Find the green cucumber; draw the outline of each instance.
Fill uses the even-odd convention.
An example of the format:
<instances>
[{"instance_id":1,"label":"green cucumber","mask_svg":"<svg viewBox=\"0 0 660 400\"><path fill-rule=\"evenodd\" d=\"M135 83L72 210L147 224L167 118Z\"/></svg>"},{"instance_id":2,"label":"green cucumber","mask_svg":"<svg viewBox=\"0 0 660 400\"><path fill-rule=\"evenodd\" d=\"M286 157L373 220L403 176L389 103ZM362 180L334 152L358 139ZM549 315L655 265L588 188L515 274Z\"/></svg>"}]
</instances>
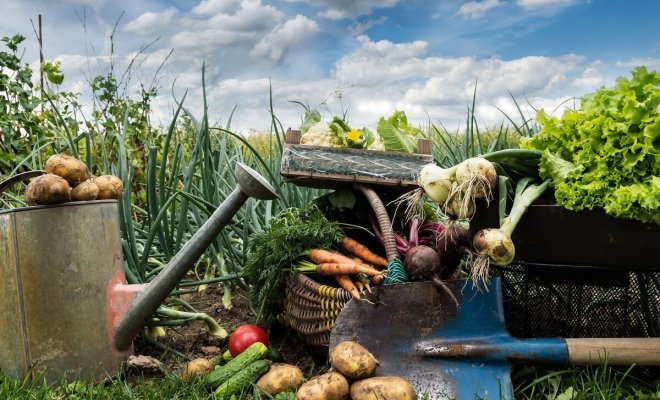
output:
<instances>
[{"instance_id":1,"label":"green cucumber","mask_svg":"<svg viewBox=\"0 0 660 400\"><path fill-rule=\"evenodd\" d=\"M245 368L255 361L264 359L268 354L268 350L267 346L260 342L255 342L244 351L235 357L228 361L226 365L218 367L207 375L204 380L204 383L207 388L214 389Z\"/></svg>"},{"instance_id":2,"label":"green cucumber","mask_svg":"<svg viewBox=\"0 0 660 400\"><path fill-rule=\"evenodd\" d=\"M270 368L270 363L266 360L261 359L253 362L248 366L231 377L219 386L215 391L216 399L223 400L229 399L233 395L239 393L255 383L262 376L267 373Z\"/></svg>"}]
</instances>

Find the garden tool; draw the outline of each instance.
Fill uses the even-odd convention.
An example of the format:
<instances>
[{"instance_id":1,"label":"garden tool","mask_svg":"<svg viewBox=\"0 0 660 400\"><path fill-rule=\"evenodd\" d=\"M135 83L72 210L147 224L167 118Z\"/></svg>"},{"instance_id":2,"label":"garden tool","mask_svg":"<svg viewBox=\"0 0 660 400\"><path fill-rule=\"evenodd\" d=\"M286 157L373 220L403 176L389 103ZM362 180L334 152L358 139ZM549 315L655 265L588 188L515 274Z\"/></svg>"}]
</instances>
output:
<instances>
[{"instance_id":1,"label":"garden tool","mask_svg":"<svg viewBox=\"0 0 660 400\"><path fill-rule=\"evenodd\" d=\"M578 365L606 363L610 365L660 365L660 338L548 338L518 339L509 335L504 322L501 285L499 278L492 277L486 286L475 287L472 280L448 281L448 290L440 288L433 282L418 282L378 286L360 300L350 300L339 314L330 337L330 351L340 342L346 340L356 341L373 353L379 361L376 376L400 376L410 381L419 397L431 400L448 399L514 399L510 374L513 363L567 365ZM450 293L458 300L452 299Z\"/></svg>"},{"instance_id":2,"label":"garden tool","mask_svg":"<svg viewBox=\"0 0 660 400\"><path fill-rule=\"evenodd\" d=\"M143 326L249 197L266 200L275 199L277 194L264 178L251 168L239 163L234 167L238 186L222 203L157 276L149 284L126 284L118 213L117 200L70 202L49 206L26 207L0 211L0 309L0 372L14 378L43 377L49 382L60 382L64 379L98 379L114 375L133 352L132 341Z\"/></svg>"}]
</instances>

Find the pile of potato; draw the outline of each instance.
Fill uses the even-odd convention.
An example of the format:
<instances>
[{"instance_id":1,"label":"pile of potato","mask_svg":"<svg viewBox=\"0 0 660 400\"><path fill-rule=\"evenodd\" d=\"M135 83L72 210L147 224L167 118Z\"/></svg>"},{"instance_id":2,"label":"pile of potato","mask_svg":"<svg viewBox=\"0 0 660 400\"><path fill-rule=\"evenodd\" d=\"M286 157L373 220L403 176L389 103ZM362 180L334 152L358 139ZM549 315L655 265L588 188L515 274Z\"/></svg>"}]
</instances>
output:
<instances>
[{"instance_id":1,"label":"pile of potato","mask_svg":"<svg viewBox=\"0 0 660 400\"><path fill-rule=\"evenodd\" d=\"M347 399L349 395L351 400L416 400L417 396L411 384L403 378L391 376L373 376L378 365L377 359L366 349L358 343L350 341L346 341L338 344L332 351L330 355L330 361L333 371L314 377L300 386L296 394L296 400L342 400Z\"/></svg>"},{"instance_id":2,"label":"pile of potato","mask_svg":"<svg viewBox=\"0 0 660 400\"><path fill-rule=\"evenodd\" d=\"M117 199L123 194L123 183L120 178L112 175L105 175L93 178L84 162L70 156L61 154L52 155L47 161L44 170L44 174L32 180L28 185L25 192L25 202L29 205L45 205L56 204L71 201L84 201L108 199Z\"/></svg>"}]
</instances>

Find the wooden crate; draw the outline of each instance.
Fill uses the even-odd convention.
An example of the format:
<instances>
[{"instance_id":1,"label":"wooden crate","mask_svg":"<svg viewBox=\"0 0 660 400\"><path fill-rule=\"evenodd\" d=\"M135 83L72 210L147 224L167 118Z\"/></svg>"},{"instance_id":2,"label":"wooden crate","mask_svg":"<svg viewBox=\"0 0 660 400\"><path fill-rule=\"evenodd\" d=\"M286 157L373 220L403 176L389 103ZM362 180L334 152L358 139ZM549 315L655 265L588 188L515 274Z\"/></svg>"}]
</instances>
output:
<instances>
[{"instance_id":1,"label":"wooden crate","mask_svg":"<svg viewBox=\"0 0 660 400\"><path fill-rule=\"evenodd\" d=\"M417 187L417 175L423 166L433 162L430 141L422 139L418 141L418 153L412 153L366 150L338 147L327 147L304 145L299 144L301 135L300 131L288 130L283 150L280 174L289 182L306 187L335 189L357 183L378 187L382 189L411 190Z\"/></svg>"}]
</instances>

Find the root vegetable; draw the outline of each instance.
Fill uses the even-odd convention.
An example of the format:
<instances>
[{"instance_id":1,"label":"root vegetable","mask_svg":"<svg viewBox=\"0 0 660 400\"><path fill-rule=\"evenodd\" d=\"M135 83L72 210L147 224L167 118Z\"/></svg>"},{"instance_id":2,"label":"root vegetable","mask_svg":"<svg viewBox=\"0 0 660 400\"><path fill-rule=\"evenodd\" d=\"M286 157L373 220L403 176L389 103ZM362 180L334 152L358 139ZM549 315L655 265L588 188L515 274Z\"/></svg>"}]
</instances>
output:
<instances>
[{"instance_id":1,"label":"root vegetable","mask_svg":"<svg viewBox=\"0 0 660 400\"><path fill-rule=\"evenodd\" d=\"M70 200L70 196L71 188L65 179L57 175L48 173L37 177L30 182L27 187L25 193L25 202L30 205L46 205L62 203Z\"/></svg>"},{"instance_id":2,"label":"root vegetable","mask_svg":"<svg viewBox=\"0 0 660 400\"><path fill-rule=\"evenodd\" d=\"M214 370L214 365L210 360L203 358L195 358L187 363L184 368L182 372L182 380L189 383L195 380L196 378L205 376L209 373Z\"/></svg>"},{"instance_id":3,"label":"root vegetable","mask_svg":"<svg viewBox=\"0 0 660 400\"><path fill-rule=\"evenodd\" d=\"M340 287L348 291L354 299L359 300L360 298L360 293L358 289L354 283L348 275L333 275Z\"/></svg>"},{"instance_id":4,"label":"root vegetable","mask_svg":"<svg viewBox=\"0 0 660 400\"><path fill-rule=\"evenodd\" d=\"M470 198L457 189L443 205L442 210L450 217L456 219L471 219L475 212L475 207L474 200Z\"/></svg>"},{"instance_id":5,"label":"root vegetable","mask_svg":"<svg viewBox=\"0 0 660 400\"><path fill-rule=\"evenodd\" d=\"M434 249L428 246L420 245L411 248L407 251L404 260L405 267L411 281L419 281L428 280L440 270L441 264L440 257Z\"/></svg>"},{"instance_id":6,"label":"root vegetable","mask_svg":"<svg viewBox=\"0 0 660 400\"><path fill-rule=\"evenodd\" d=\"M335 275L346 275L350 274L355 275L360 274L364 274L371 277L384 274L383 272L366 265L356 263L356 262L352 260L348 262L314 264L307 261L300 261L296 267L296 271L301 272L314 272L320 275L328 276Z\"/></svg>"},{"instance_id":7,"label":"root vegetable","mask_svg":"<svg viewBox=\"0 0 660 400\"><path fill-rule=\"evenodd\" d=\"M544 193L551 180L547 180L540 184L533 183L533 178L521 178L517 184L512 208L509 214L503 221L499 229L485 229L476 233L473 239L473 247L478 256L475 260L471 268L470 275L473 280L478 281L485 281L488 277L490 263L497 265L507 265L511 263L515 257L515 247L511 239L514 230L529 206L534 201ZM506 196L506 193L500 195Z\"/></svg>"},{"instance_id":8,"label":"root vegetable","mask_svg":"<svg viewBox=\"0 0 660 400\"><path fill-rule=\"evenodd\" d=\"M123 183L120 178L112 175L105 175L94 178L94 183L98 186L99 192L97 198L98 200L105 199L118 199L122 195L123 191Z\"/></svg>"},{"instance_id":9,"label":"root vegetable","mask_svg":"<svg viewBox=\"0 0 660 400\"><path fill-rule=\"evenodd\" d=\"M296 399L301 400L345 400L349 394L349 384L346 378L341 374L337 372L331 372L312 378L301 386L296 393Z\"/></svg>"},{"instance_id":10,"label":"root vegetable","mask_svg":"<svg viewBox=\"0 0 660 400\"><path fill-rule=\"evenodd\" d=\"M330 353L330 362L334 369L350 379L361 379L369 377L373 375L378 364L378 360L365 348L356 342L350 341L343 341L335 346Z\"/></svg>"},{"instance_id":11,"label":"root vegetable","mask_svg":"<svg viewBox=\"0 0 660 400\"><path fill-rule=\"evenodd\" d=\"M91 176L87 167L82 161L70 156L62 154L57 154L49 157L45 164L44 171L47 173L54 174L66 179L70 186L73 187L91 178Z\"/></svg>"},{"instance_id":12,"label":"root vegetable","mask_svg":"<svg viewBox=\"0 0 660 400\"><path fill-rule=\"evenodd\" d=\"M359 380L353 383L350 388L350 396L352 400L416 400L417 396L415 391L410 382L400 377L388 376L382 376L380 377L375 377Z\"/></svg>"},{"instance_id":13,"label":"root vegetable","mask_svg":"<svg viewBox=\"0 0 660 400\"><path fill-rule=\"evenodd\" d=\"M490 198L492 194L492 189L497 181L497 174L493 164L489 161L482 157L472 157L461 162L457 167L455 177L458 189L465 195L466 199L472 200L478 198Z\"/></svg>"},{"instance_id":14,"label":"root vegetable","mask_svg":"<svg viewBox=\"0 0 660 400\"><path fill-rule=\"evenodd\" d=\"M369 248L365 246L353 239L348 237L344 237L340 243L343 249L349 253L360 258L368 263L382 267L387 267L388 263L387 259L384 258L372 252Z\"/></svg>"},{"instance_id":15,"label":"root vegetable","mask_svg":"<svg viewBox=\"0 0 660 400\"><path fill-rule=\"evenodd\" d=\"M86 181L81 183L71 190L71 200L76 201L87 201L96 200L99 193L99 189L97 185L91 180Z\"/></svg>"},{"instance_id":16,"label":"root vegetable","mask_svg":"<svg viewBox=\"0 0 660 400\"><path fill-rule=\"evenodd\" d=\"M426 164L421 170L418 179L419 186L423 189L425 194L432 200L439 203L444 203L447 199L451 191L453 181L456 168L443 169L435 164Z\"/></svg>"},{"instance_id":17,"label":"root vegetable","mask_svg":"<svg viewBox=\"0 0 660 400\"><path fill-rule=\"evenodd\" d=\"M298 390L302 384L303 380L303 374L299 367L288 364L273 364L270 369L269 372L262 376L255 385L270 395L275 395L284 392Z\"/></svg>"}]
</instances>

